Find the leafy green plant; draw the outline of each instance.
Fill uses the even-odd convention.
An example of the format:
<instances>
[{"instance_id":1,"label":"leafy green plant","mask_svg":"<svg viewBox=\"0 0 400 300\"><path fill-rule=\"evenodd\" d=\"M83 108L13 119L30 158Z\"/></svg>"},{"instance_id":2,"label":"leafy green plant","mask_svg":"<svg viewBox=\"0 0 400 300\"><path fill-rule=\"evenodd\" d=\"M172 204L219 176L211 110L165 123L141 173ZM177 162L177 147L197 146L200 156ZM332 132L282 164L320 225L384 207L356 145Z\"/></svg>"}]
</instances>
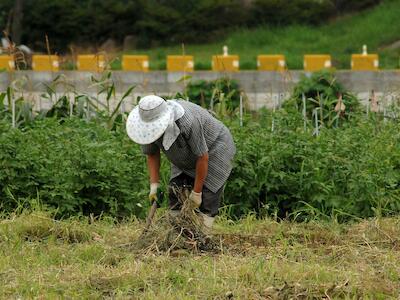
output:
<instances>
[{"instance_id":1,"label":"leafy green plant","mask_svg":"<svg viewBox=\"0 0 400 300\"><path fill-rule=\"evenodd\" d=\"M97 99L95 99L97 105L96 109L98 113L101 112L105 112L106 114L107 121L106 123L108 128L111 129L115 128L115 122L121 114L120 109L123 102L131 93L135 88L134 86L129 87L127 91L123 95L120 99L117 100L116 97L115 83L112 78L112 72L107 71L101 74L100 78L95 78L93 75L91 79L93 83L91 87L98 87L99 89L97 93ZM99 98L101 94L106 94L106 102L104 105ZM111 101L115 102L117 103L114 109L111 109ZM88 100L92 97L86 96ZM120 120L123 118L119 118Z\"/></svg>"},{"instance_id":2,"label":"leafy green plant","mask_svg":"<svg viewBox=\"0 0 400 300\"><path fill-rule=\"evenodd\" d=\"M270 126L251 123L239 129L235 122L230 125L233 130L237 148L233 172L225 190L225 204L230 206L233 214L239 216L249 211L257 211L260 215L269 214L300 219L317 217L328 218L334 217L340 220L359 217L366 217L396 213L400 211L399 192L400 176L398 172L400 161L400 149L397 142L399 136L397 123L387 122L359 117L355 118L342 128L338 129L323 128L319 137L317 138L302 130L302 117L300 113L295 114L282 111L273 115L277 125L272 133ZM263 124L271 124L270 119ZM272 118L267 114L264 118Z\"/></svg>"},{"instance_id":3,"label":"leafy green plant","mask_svg":"<svg viewBox=\"0 0 400 300\"><path fill-rule=\"evenodd\" d=\"M235 110L239 107L240 99L240 88L237 82L225 77L223 77L213 81L200 80L194 81L190 81L184 92L185 96L192 102L214 111L220 116L232 115Z\"/></svg>"},{"instance_id":4,"label":"leafy green plant","mask_svg":"<svg viewBox=\"0 0 400 300\"><path fill-rule=\"evenodd\" d=\"M131 142L123 131L112 132L105 128L93 122L89 123L84 120L75 118L67 118L62 123L54 119L46 119L35 122L33 126L22 131L18 129L11 129L7 123L1 122L0 131L0 197L2 210L11 210L19 206L27 205L32 198L38 198L43 204L57 208L59 216L80 213L87 214L92 213L96 214L109 213L118 216L124 216L134 214L139 216L144 214L143 209L147 185L144 159L140 152L139 147Z\"/></svg>"},{"instance_id":5,"label":"leafy green plant","mask_svg":"<svg viewBox=\"0 0 400 300\"><path fill-rule=\"evenodd\" d=\"M26 83L26 77L20 77L22 78L13 81L6 91L0 94L0 119L6 120L11 123L16 128L23 126L25 124L30 124L35 118L32 104L26 101L25 100L21 91Z\"/></svg>"},{"instance_id":6,"label":"leafy green plant","mask_svg":"<svg viewBox=\"0 0 400 300\"><path fill-rule=\"evenodd\" d=\"M357 97L345 90L343 86L337 81L334 73L330 71L326 70L314 73L309 77L303 75L299 83L294 88L293 93L288 101L283 106L288 109L293 108L303 113L308 120L314 120L315 114L318 121L323 126L331 127L336 126L344 120L348 120L352 114L360 110L360 104ZM341 105L342 103L342 107L338 109L337 105ZM342 102L338 104L339 100Z\"/></svg>"}]
</instances>

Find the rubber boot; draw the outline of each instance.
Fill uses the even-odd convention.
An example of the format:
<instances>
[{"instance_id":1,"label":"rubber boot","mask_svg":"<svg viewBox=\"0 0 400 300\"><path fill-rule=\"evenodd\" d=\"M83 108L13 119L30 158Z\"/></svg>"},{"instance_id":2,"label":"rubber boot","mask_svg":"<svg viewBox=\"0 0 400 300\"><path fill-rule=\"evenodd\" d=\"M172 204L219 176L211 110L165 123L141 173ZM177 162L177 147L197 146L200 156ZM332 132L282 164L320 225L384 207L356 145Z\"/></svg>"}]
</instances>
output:
<instances>
[{"instance_id":1,"label":"rubber boot","mask_svg":"<svg viewBox=\"0 0 400 300\"><path fill-rule=\"evenodd\" d=\"M210 233L212 229L215 218L203 213L199 213L203 220L203 224L205 228L206 233Z\"/></svg>"}]
</instances>

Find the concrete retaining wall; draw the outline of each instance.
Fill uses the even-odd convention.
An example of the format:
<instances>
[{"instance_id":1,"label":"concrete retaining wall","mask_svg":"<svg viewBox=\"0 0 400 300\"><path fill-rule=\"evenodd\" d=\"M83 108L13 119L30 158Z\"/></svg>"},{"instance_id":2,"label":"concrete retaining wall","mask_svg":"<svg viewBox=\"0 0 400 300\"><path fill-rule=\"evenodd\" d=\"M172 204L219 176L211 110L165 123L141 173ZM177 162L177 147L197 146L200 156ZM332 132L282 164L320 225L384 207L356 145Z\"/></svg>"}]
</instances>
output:
<instances>
[{"instance_id":1,"label":"concrete retaining wall","mask_svg":"<svg viewBox=\"0 0 400 300\"><path fill-rule=\"evenodd\" d=\"M198 71L191 73L171 73L164 71L156 71L145 73L137 72L113 71L112 78L116 85L117 94L124 93L131 85L137 85L131 98L131 105L133 105L137 96L152 93L166 95L172 95L183 90L188 81L181 80L185 76L191 76L191 80L212 80L222 77L228 77L237 81L247 97L248 103L251 109L257 109L263 107L271 108L290 94L294 86L300 79L302 75L311 75L302 71L278 72L243 71L232 73L222 73L207 71ZM65 71L57 73L45 72L19 71L10 73L0 73L0 91L4 91L11 84L15 85L21 91L31 96L33 102L37 102L41 92L45 91L45 84L49 84L57 76L62 76L64 83L57 86L57 91L61 93L70 90L75 90L83 93L96 94L99 89L90 79L94 75L89 72ZM371 90L375 90L376 94L390 100L400 94L400 71L357 72L353 71L336 71L337 80L344 85L347 89L356 94L365 102L368 98ZM98 78L100 74L94 74Z\"/></svg>"}]
</instances>

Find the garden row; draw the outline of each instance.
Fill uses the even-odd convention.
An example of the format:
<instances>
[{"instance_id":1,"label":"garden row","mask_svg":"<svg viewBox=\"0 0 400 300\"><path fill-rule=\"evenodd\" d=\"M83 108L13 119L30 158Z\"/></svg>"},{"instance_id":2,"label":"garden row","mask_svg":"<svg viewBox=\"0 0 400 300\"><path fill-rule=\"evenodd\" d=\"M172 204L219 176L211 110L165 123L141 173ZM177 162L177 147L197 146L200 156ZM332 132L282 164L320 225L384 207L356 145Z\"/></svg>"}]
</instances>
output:
<instances>
[{"instance_id":1,"label":"garden row","mask_svg":"<svg viewBox=\"0 0 400 300\"><path fill-rule=\"evenodd\" d=\"M243 127L239 127L237 120L228 122L237 146L234 168L225 190L223 209L229 216L236 217L253 211L260 215L290 216L296 218L336 216L341 219L400 213L400 147L398 141L400 137L400 125L392 122L383 122L372 116L355 116L340 128L322 128L319 137L313 136L311 130L304 130L302 114L283 110L276 113L266 112L260 115L257 120L247 120ZM24 128L14 129L7 123L0 121L0 188L1 210L7 212L30 205L34 201L57 209L60 216L82 213L109 214L120 216L135 215L142 217L146 214L148 185L145 157L141 153L140 148L127 138L123 125L111 131L95 120L89 121L74 117L65 119L50 118L39 120ZM162 179L164 188L168 181L169 167L164 158L162 169Z\"/></svg>"},{"instance_id":2,"label":"garden row","mask_svg":"<svg viewBox=\"0 0 400 300\"><path fill-rule=\"evenodd\" d=\"M208 83L190 83L184 92L189 99L207 108L211 107L216 115L224 121L232 132L237 148L232 174L226 186L222 210L231 217L238 217L253 211L260 215L275 215L294 218L335 217L341 220L351 218L400 213L400 125L398 121L398 108L394 107L392 113L384 115L371 111L367 114L362 110L356 97L346 92L330 73L316 73L309 78L304 78L295 88L291 96L278 111L261 111L252 115L244 115L242 127L237 117L238 113L239 94L237 83L224 79ZM86 95L76 94L72 106L67 96L61 96L57 100L50 86L42 96L55 101L51 110L35 112L22 97L15 101L12 87L0 95L0 207L3 212L10 212L39 202L48 207L56 208L59 216L78 214L109 214L120 217L133 215L143 217L149 204L147 200L148 180L145 159L138 146L127 137L125 130L126 115L119 112L118 105L112 112L107 107L85 106L96 100ZM94 79L108 102L116 91L110 74L101 80ZM162 183L165 188L168 183L169 165L163 158L162 171ZM121 98L119 106L132 91L131 87Z\"/></svg>"}]
</instances>

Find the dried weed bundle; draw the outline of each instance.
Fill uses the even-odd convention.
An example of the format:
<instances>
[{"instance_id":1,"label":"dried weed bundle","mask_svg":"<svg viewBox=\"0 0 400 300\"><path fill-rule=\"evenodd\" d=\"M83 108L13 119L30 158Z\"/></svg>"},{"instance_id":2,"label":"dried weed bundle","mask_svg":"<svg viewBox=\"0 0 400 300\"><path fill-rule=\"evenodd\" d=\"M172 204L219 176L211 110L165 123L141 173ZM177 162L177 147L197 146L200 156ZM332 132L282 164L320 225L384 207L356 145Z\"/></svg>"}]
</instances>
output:
<instances>
[{"instance_id":1,"label":"dried weed bundle","mask_svg":"<svg viewBox=\"0 0 400 300\"><path fill-rule=\"evenodd\" d=\"M167 213L155 220L148 230L141 235L138 240L133 243L132 248L145 254L154 253L162 253L173 254L182 250L194 252L202 252L206 251L217 252L221 252L220 242L214 237L206 233L206 228L204 227L202 217L192 207L188 199L189 193L188 189L175 187L174 192L177 196L182 207L179 214Z\"/></svg>"}]
</instances>

